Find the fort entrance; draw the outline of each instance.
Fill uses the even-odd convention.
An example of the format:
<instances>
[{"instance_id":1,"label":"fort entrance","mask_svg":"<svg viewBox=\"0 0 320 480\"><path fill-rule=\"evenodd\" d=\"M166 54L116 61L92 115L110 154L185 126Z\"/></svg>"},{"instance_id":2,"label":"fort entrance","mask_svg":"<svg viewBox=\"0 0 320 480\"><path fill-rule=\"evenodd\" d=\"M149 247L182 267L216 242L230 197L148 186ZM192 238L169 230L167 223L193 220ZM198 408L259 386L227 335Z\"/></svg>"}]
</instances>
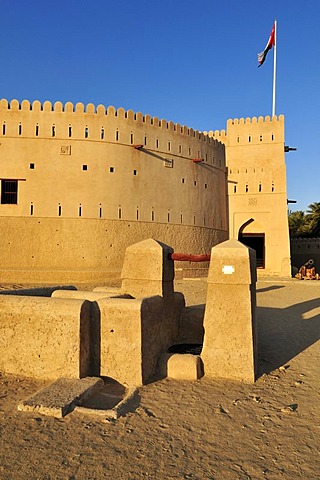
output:
<instances>
[{"instance_id":1,"label":"fort entrance","mask_svg":"<svg viewBox=\"0 0 320 480\"><path fill-rule=\"evenodd\" d=\"M238 240L245 245L255 250L256 252L256 256L257 268L265 269L265 233L249 233L247 234L239 233L239 237Z\"/></svg>"}]
</instances>

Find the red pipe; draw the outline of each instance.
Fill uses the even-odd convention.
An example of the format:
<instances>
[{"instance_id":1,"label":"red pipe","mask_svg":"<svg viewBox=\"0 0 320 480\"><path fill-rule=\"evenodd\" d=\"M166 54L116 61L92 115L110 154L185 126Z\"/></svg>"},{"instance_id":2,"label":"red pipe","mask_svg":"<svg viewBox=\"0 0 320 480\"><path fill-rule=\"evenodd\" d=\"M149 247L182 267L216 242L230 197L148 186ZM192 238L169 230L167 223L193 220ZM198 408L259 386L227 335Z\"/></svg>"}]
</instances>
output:
<instances>
[{"instance_id":1,"label":"red pipe","mask_svg":"<svg viewBox=\"0 0 320 480\"><path fill-rule=\"evenodd\" d=\"M200 262L206 262L210 261L211 255L209 254L196 255L192 254L176 253L172 253L170 258L174 261L181 261Z\"/></svg>"}]
</instances>

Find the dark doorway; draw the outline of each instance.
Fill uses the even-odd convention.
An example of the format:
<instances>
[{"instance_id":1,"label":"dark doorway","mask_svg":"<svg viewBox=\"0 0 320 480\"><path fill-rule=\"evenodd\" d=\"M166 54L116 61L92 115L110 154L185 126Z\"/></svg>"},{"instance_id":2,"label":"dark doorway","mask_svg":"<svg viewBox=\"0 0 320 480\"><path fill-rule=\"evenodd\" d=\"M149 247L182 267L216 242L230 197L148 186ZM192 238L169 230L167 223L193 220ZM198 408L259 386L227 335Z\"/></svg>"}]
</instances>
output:
<instances>
[{"instance_id":1,"label":"dark doorway","mask_svg":"<svg viewBox=\"0 0 320 480\"><path fill-rule=\"evenodd\" d=\"M249 234L239 233L239 237L238 240L247 246L255 250L256 254L257 268L265 268L265 233L258 233L254 234L254 233Z\"/></svg>"}]
</instances>

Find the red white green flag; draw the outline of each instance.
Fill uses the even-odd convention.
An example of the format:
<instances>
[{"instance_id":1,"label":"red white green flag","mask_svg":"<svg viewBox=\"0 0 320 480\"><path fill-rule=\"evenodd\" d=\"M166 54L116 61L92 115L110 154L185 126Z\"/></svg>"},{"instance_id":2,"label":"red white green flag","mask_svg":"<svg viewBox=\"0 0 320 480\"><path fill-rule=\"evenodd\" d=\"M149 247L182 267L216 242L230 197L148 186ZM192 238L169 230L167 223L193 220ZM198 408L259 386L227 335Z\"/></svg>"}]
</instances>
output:
<instances>
[{"instance_id":1,"label":"red white green flag","mask_svg":"<svg viewBox=\"0 0 320 480\"><path fill-rule=\"evenodd\" d=\"M259 63L258 67L262 66L266 58L267 54L272 48L274 45L275 47L275 24L274 24L268 41L264 51L258 54L258 63Z\"/></svg>"}]
</instances>

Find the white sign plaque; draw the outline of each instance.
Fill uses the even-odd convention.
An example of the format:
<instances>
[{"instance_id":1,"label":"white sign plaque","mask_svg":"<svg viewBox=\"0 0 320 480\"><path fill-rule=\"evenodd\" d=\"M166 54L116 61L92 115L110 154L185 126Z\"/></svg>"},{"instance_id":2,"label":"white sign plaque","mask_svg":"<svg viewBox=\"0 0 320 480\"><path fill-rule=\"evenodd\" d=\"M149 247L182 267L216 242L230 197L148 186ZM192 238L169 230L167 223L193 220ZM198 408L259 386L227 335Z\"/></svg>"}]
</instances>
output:
<instances>
[{"instance_id":1,"label":"white sign plaque","mask_svg":"<svg viewBox=\"0 0 320 480\"><path fill-rule=\"evenodd\" d=\"M223 265L222 272L225 274L229 274L229 275L234 273L235 269L234 266L230 265L225 265L224 267Z\"/></svg>"}]
</instances>

